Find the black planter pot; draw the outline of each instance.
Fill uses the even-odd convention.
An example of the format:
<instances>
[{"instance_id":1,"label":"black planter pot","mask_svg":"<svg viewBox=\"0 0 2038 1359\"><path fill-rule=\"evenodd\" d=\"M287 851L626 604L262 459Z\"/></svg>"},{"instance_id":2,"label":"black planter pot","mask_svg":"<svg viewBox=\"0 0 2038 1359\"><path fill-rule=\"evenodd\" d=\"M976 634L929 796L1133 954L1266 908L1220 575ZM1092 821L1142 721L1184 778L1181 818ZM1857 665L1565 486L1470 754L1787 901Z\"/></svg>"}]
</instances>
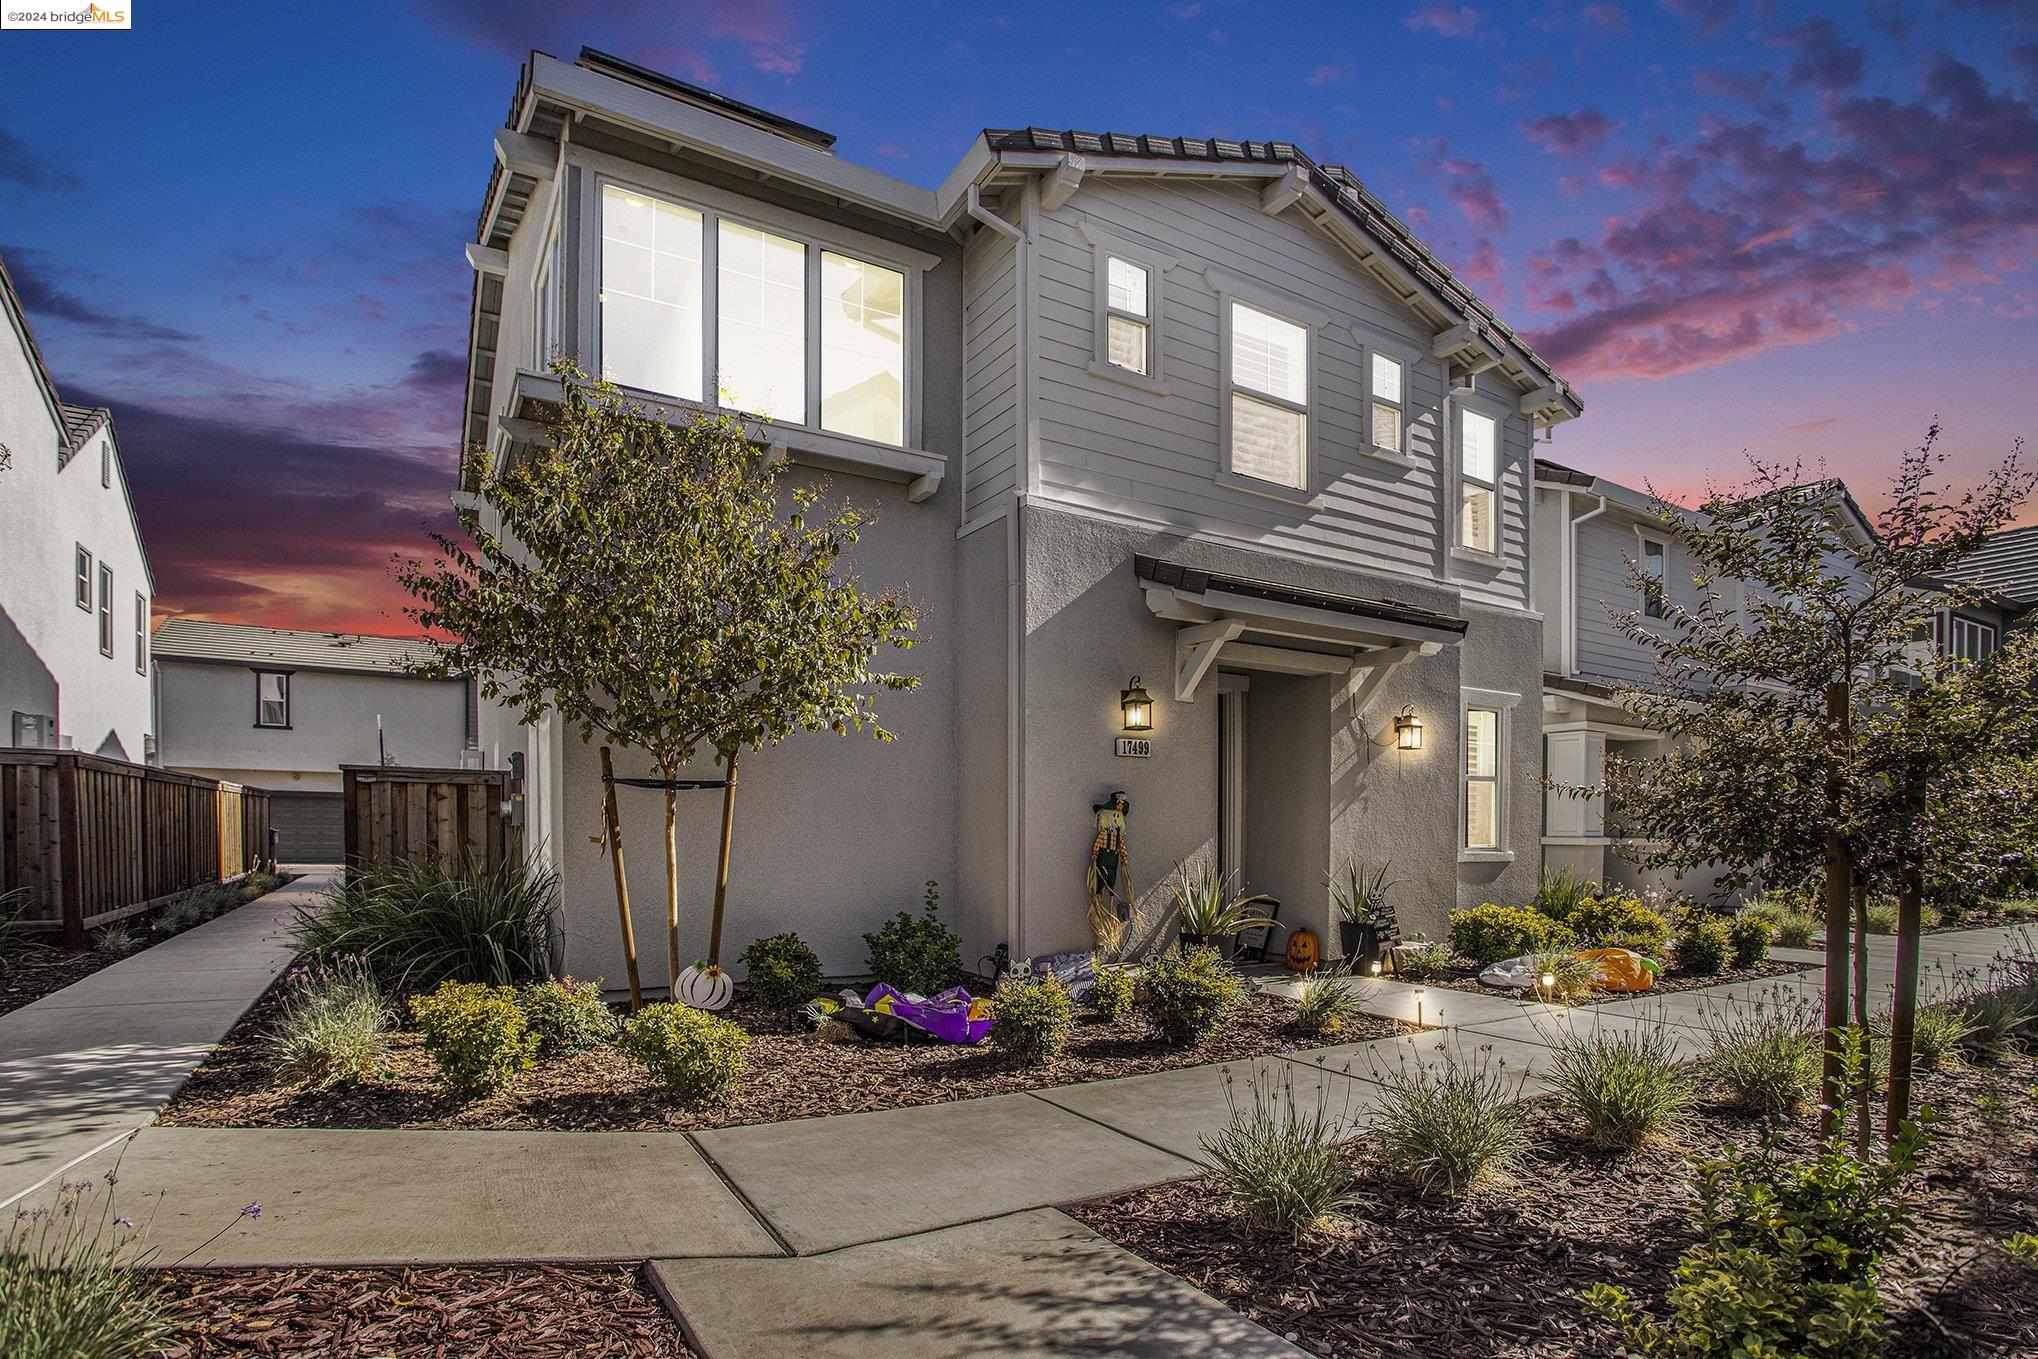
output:
<instances>
[{"instance_id":1,"label":"black planter pot","mask_svg":"<svg viewBox=\"0 0 2038 1359\"><path fill-rule=\"evenodd\" d=\"M1379 960L1380 950L1377 926L1369 922L1339 921L1340 944L1347 969L1365 968Z\"/></svg>"}]
</instances>

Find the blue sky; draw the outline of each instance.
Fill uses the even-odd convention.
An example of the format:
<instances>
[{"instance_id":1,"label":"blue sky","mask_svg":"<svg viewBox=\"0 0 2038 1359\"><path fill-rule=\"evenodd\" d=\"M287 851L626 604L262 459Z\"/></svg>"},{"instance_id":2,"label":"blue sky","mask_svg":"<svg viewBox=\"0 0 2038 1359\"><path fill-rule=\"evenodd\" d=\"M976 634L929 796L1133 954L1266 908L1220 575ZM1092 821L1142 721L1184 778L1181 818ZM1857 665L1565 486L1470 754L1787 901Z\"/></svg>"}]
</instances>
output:
<instances>
[{"instance_id":1,"label":"blue sky","mask_svg":"<svg viewBox=\"0 0 2038 1359\"><path fill-rule=\"evenodd\" d=\"M1827 7L1729 0L1307 5L1206 0L1126 7L1042 2L1022 8L450 0L284 7L136 2L131 33L0 33L0 244L66 399L114 406L166 610L398 632L405 627L387 565L447 518L469 288L463 254L523 53L597 46L828 128L844 157L934 185L982 127L1020 124L1291 140L1356 172L1579 387L1588 409L1548 451L1557 458L1683 493L1736 473L1743 450L1825 464L1870 502L1896 451L1941 416L1957 470L1972 472L2032 425L2038 294L2038 6L1988 0Z\"/></svg>"}]
</instances>

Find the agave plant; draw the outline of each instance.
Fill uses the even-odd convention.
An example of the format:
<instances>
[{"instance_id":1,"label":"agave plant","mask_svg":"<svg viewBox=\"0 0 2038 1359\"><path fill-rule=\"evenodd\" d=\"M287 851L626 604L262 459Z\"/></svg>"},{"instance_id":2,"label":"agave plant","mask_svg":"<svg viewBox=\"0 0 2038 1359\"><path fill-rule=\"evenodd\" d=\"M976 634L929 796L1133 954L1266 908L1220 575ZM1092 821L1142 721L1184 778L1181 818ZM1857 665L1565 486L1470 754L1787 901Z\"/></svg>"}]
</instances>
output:
<instances>
[{"instance_id":1,"label":"agave plant","mask_svg":"<svg viewBox=\"0 0 2038 1359\"><path fill-rule=\"evenodd\" d=\"M1395 915L1387 902L1387 894L1405 881L1390 878L1391 864L1386 862L1371 870L1361 861L1348 861L1341 874L1326 874L1330 898L1342 922L1359 925L1370 924L1379 929L1392 928Z\"/></svg>"},{"instance_id":2,"label":"agave plant","mask_svg":"<svg viewBox=\"0 0 2038 1359\"><path fill-rule=\"evenodd\" d=\"M1207 940L1236 934L1243 930L1273 925L1273 920L1256 912L1253 907L1272 900L1263 894L1240 894L1235 891L1235 874L1221 874L1207 865L1192 869L1182 863L1167 886L1177 910L1179 931L1182 936Z\"/></svg>"}]
</instances>

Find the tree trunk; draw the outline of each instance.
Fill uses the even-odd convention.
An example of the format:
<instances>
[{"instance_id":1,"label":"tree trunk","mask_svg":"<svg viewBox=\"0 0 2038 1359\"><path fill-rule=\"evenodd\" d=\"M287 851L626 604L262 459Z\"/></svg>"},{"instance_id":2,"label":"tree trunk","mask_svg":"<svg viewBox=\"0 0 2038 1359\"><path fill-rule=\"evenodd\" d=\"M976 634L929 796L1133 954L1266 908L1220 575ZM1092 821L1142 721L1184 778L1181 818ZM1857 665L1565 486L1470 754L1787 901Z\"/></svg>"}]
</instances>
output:
<instances>
[{"instance_id":1,"label":"tree trunk","mask_svg":"<svg viewBox=\"0 0 2038 1359\"><path fill-rule=\"evenodd\" d=\"M1885 1138L1893 1141L1909 1114L1915 1020L1917 1009L1922 926L1922 862L1915 825L1923 813L1924 781L1915 759L1907 773L1905 793L1906 833L1911 841L1905 859L1899 902L1890 1057L1890 1086L1886 1105Z\"/></svg>"},{"instance_id":2,"label":"tree trunk","mask_svg":"<svg viewBox=\"0 0 2038 1359\"><path fill-rule=\"evenodd\" d=\"M1851 857L1840 829L1845 778L1842 760L1848 726L1849 689L1843 681L1827 686L1829 745L1825 782L1828 821L1824 886L1826 927L1824 1005L1825 1017L1821 1083L1822 1137L1837 1138L1842 1127L1847 1062L1849 923L1853 878Z\"/></svg>"},{"instance_id":3,"label":"tree trunk","mask_svg":"<svg viewBox=\"0 0 2038 1359\"><path fill-rule=\"evenodd\" d=\"M633 1013L641 1009L642 999L636 947L628 890L618 808L613 777L611 748L605 745L599 750L604 782L604 803L605 833L611 858L630 993L630 1006Z\"/></svg>"},{"instance_id":4,"label":"tree trunk","mask_svg":"<svg viewBox=\"0 0 2038 1359\"><path fill-rule=\"evenodd\" d=\"M1875 1092L1873 1077L1873 1037L1868 995L1868 887L1857 882L1854 892L1854 914L1855 936L1853 943L1854 1017L1858 1039L1858 1088L1856 1092L1856 1152L1863 1160L1868 1157L1872 1141L1873 1107Z\"/></svg>"},{"instance_id":5,"label":"tree trunk","mask_svg":"<svg viewBox=\"0 0 2038 1359\"><path fill-rule=\"evenodd\" d=\"M711 928L709 963L719 966L725 906L730 867L733 818L737 773L737 751L730 751L726 758L726 775L716 887Z\"/></svg>"},{"instance_id":6,"label":"tree trunk","mask_svg":"<svg viewBox=\"0 0 2038 1359\"><path fill-rule=\"evenodd\" d=\"M679 937L679 891L678 870L677 791L669 788L665 792L665 844L667 939L668 947L668 997L675 991L680 970ZM665 777L675 777L669 770Z\"/></svg>"}]
</instances>

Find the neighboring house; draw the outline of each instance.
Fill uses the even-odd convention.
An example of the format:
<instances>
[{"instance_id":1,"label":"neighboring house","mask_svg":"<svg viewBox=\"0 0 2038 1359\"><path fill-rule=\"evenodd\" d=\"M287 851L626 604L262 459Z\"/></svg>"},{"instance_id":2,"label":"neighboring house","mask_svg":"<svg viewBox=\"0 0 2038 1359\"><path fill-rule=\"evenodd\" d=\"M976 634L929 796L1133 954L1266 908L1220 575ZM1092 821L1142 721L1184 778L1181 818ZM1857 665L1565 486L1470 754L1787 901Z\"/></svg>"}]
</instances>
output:
<instances>
[{"instance_id":1,"label":"neighboring house","mask_svg":"<svg viewBox=\"0 0 2038 1359\"><path fill-rule=\"evenodd\" d=\"M178 617L166 620L154 634L160 761L168 768L268 789L283 862L332 864L342 858L342 765L387 763L434 768L460 768L479 763L474 751L477 714L472 686L463 679L432 680L405 673L405 662L421 645L414 639L289 630Z\"/></svg>"},{"instance_id":2,"label":"neighboring house","mask_svg":"<svg viewBox=\"0 0 2038 1359\"><path fill-rule=\"evenodd\" d=\"M1990 536L1978 550L1952 573L1952 577L2024 606L2038 603L2038 525L2010 529Z\"/></svg>"},{"instance_id":3,"label":"neighboring house","mask_svg":"<svg viewBox=\"0 0 2038 1359\"><path fill-rule=\"evenodd\" d=\"M148 632L153 583L109 411L63 404L39 353L14 285L0 261L0 508L0 731L0 745L73 749L136 762L145 761L150 735Z\"/></svg>"},{"instance_id":4,"label":"neighboring house","mask_svg":"<svg viewBox=\"0 0 2038 1359\"><path fill-rule=\"evenodd\" d=\"M1098 802L1127 792L1132 882L1157 913L1176 863L1215 863L1281 900L1283 921L1327 929L1325 875L1350 859L1393 864L1403 922L1436 935L1453 905L1529 898L1540 863L1541 627L1531 601L1531 451L1538 432L1581 412L1574 393L1343 168L1318 164L1291 144L1028 130L983 132L936 192L838 158L828 134L588 50L572 63L535 53L523 70L468 258L476 271L466 438L498 461L529 455L561 390L545 363L561 354L680 414L716 397L772 418L757 437L879 516L854 555L866 584L907 586L923 613L922 642L901 660L924 684L881 703L896 742L808 734L742 762L728 940L798 929L835 971L862 967L861 935L937 881L971 964L1003 942L1019 955L1090 946L1083 875ZM609 870L591 837L601 796L596 753L553 720L526 729L490 711L481 738L491 768L525 754L530 838L562 872L568 968L618 985L622 972ZM716 798L682 794L685 953L704 948ZM1156 701L1144 757L1120 757L1121 695L1137 676ZM661 898L658 855L630 858L638 902ZM655 825L656 795L623 791L626 824ZM663 984L663 948L643 949L647 984ZM1420 724L1420 749L1396 744L1402 716Z\"/></svg>"},{"instance_id":5,"label":"neighboring house","mask_svg":"<svg viewBox=\"0 0 2038 1359\"><path fill-rule=\"evenodd\" d=\"M1687 553L1663 524L1652 495L1542 458L1535 461L1535 596L1544 621L1542 709L1545 772L1555 786L1544 791L1543 860L1546 867L1639 890L1653 887L1701 898L1715 895L1714 874L1695 871L1679 878L1639 868L1621 856L1605 796L1580 797L1563 789L1594 786L1603 779L1607 756L1648 757L1664 749L1661 733L1637 724L1617 699L1617 686L1655 681L1655 652L1618 631L1614 613L1635 613L1643 626L1677 607L1697 609L1702 595ZM1941 651L1978 662L1991 653L2020 606L2005 596L1935 609L1928 642ZM1845 536L1863 546L1874 540L1875 528L1842 483L1829 481L1802 488L1824 500ZM1729 607L1746 607L1746 585L1735 580L1716 584L1713 594ZM1644 591L1631 578L1636 567L1657 584Z\"/></svg>"}]
</instances>

